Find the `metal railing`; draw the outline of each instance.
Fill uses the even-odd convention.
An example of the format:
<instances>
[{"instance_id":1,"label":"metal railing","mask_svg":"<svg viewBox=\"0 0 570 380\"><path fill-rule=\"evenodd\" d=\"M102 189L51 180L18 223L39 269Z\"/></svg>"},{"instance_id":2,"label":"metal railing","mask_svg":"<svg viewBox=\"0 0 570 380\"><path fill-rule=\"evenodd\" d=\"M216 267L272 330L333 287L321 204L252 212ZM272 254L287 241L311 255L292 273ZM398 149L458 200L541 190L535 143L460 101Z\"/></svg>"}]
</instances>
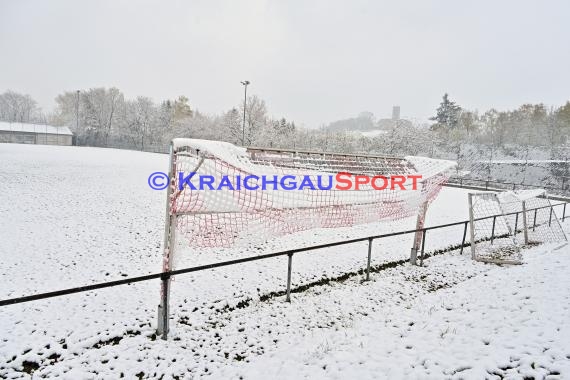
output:
<instances>
[{"instance_id":1,"label":"metal railing","mask_svg":"<svg viewBox=\"0 0 570 380\"><path fill-rule=\"evenodd\" d=\"M292 259L294 254L354 243L368 241L368 247L367 262L365 272L366 280L370 280L370 275L372 252L372 244L375 240L420 232L422 236L421 250L419 258L421 266L426 257L425 250L425 244L428 231L464 225L463 236L459 248L462 255L464 246L471 246L466 241L467 231L469 220L462 221L415 229L363 237L315 245L254 256L186 268L116 280L54 291L0 300L0 307L78 293L156 279L164 280L174 276L233 265L283 256L288 256L288 266L286 300L290 301L292 266ZM569 202L565 201L554 205L546 206L526 210L526 212L549 208L552 216L554 207L563 205L562 220L565 221L566 206ZM474 222L488 219L495 219L505 214L499 214L475 219ZM493 230L490 239L495 238ZM523 211L504 215L518 214Z\"/></svg>"},{"instance_id":2,"label":"metal railing","mask_svg":"<svg viewBox=\"0 0 570 380\"><path fill-rule=\"evenodd\" d=\"M540 185L519 183L498 181L477 179L458 177L450 177L449 182L446 184L451 186L458 185L457 187L466 188L475 188L483 190L510 190L535 189L542 189L560 194L568 194L570 189L563 181L563 187L557 187Z\"/></svg>"}]
</instances>

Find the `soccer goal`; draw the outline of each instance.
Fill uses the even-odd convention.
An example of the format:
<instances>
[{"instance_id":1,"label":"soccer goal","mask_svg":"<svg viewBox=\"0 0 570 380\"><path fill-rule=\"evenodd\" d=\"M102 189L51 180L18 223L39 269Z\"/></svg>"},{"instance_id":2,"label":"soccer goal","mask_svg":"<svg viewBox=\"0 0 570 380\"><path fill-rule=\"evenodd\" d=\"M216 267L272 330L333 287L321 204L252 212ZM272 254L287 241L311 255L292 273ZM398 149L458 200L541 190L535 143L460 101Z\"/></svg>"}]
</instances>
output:
<instances>
[{"instance_id":1,"label":"soccer goal","mask_svg":"<svg viewBox=\"0 0 570 380\"><path fill-rule=\"evenodd\" d=\"M472 258L477 261L512 264L520 264L522 260L521 248L548 242L566 242L567 239L554 209L544 189L529 190L498 192L486 192L470 193L468 197L469 203L471 246Z\"/></svg>"},{"instance_id":2,"label":"soccer goal","mask_svg":"<svg viewBox=\"0 0 570 380\"><path fill-rule=\"evenodd\" d=\"M225 142L189 139L173 139L171 146L169 175L170 181L167 191L166 218L164 245L163 272L173 271L178 253L176 247L181 244L202 249L225 247L246 246L255 242L265 242L277 237L313 229L346 227L380 221L394 221L410 217L417 217L417 227L422 229L428 205L437 195L455 167L455 162L418 157L391 157L238 147ZM159 310L159 331L165 339L168 331L168 309L169 277L162 280L162 295ZM412 258L421 243L421 234L416 234L412 247Z\"/></svg>"}]
</instances>

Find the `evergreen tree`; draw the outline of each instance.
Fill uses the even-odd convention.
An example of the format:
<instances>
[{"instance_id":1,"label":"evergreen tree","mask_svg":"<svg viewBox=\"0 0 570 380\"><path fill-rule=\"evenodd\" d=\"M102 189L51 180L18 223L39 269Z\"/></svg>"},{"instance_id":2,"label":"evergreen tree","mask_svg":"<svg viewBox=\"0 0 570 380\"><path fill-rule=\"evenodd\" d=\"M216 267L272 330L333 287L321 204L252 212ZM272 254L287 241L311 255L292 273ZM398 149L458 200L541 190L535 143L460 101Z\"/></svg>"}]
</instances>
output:
<instances>
[{"instance_id":1,"label":"evergreen tree","mask_svg":"<svg viewBox=\"0 0 570 380\"><path fill-rule=\"evenodd\" d=\"M178 99L174 101L174 117L176 120L180 120L191 117L193 116L193 112L189 104L188 103L189 99L186 96L182 95L178 97Z\"/></svg>"},{"instance_id":2,"label":"evergreen tree","mask_svg":"<svg viewBox=\"0 0 570 380\"><path fill-rule=\"evenodd\" d=\"M448 95L449 94L445 93L442 101L436 111L436 116L429 119L437 123L431 128L438 129L442 127L449 130L458 128L460 117L461 111L461 107L454 102L450 100Z\"/></svg>"}]
</instances>

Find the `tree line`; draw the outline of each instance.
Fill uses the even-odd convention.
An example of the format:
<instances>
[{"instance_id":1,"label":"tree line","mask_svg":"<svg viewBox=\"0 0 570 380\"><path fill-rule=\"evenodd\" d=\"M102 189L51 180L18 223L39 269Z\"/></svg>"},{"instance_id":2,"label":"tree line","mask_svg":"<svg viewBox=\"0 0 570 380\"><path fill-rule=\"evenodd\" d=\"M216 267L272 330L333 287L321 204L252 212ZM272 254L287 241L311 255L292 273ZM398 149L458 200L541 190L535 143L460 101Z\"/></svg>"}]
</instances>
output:
<instances>
[{"instance_id":1,"label":"tree line","mask_svg":"<svg viewBox=\"0 0 570 380\"><path fill-rule=\"evenodd\" d=\"M0 95L0 120L9 122L47 124L69 127L73 131L78 145L123 147L133 149L150 150L154 147L166 146L171 139L177 137L187 137L228 141L235 144L248 146L257 145L283 147L295 144L294 135L299 131L294 122L281 118L270 117L264 100L255 95L248 97L246 104L242 103L221 114L213 115L206 114L192 108L186 95L156 103L150 98L141 96L128 100L119 89L99 87L81 91L64 92L55 98L56 106L53 112L46 114L42 113L36 101L28 95L21 94L9 90ZM243 120L245 105L245 125Z\"/></svg>"},{"instance_id":2,"label":"tree line","mask_svg":"<svg viewBox=\"0 0 570 380\"><path fill-rule=\"evenodd\" d=\"M156 102L144 95L128 100L119 89L98 87L80 91L63 92L55 98L56 106L52 113L43 114L33 97L12 91L0 93L0 121L43 123L68 127L75 133L77 145L106 146L145 150L164 149L173 137L187 137L226 141L237 145L374 154L403 155L421 155L470 161L470 156L481 156L481 149L485 149L484 157L513 149L519 158L529 154L533 147L549 147L553 152L555 147L565 146L570 130L570 101L559 107L547 107L543 104L525 104L514 110L500 111L493 109L483 112L464 109L445 94L429 124L397 123L372 135L349 129L339 131L337 122L315 129L300 127L285 117L270 117L265 101L256 95L220 114L205 114L191 106L186 96ZM357 119L366 119L373 129L373 115L369 112L362 112ZM245 125L243 118L245 105Z\"/></svg>"},{"instance_id":3,"label":"tree line","mask_svg":"<svg viewBox=\"0 0 570 380\"><path fill-rule=\"evenodd\" d=\"M436 115L430 120L434 121L430 128L441 138L450 139L456 142L468 141L503 147L509 144L524 146L554 146L566 144L570 133L570 101L559 107L548 107L543 104L524 104L513 110L501 111L491 109L483 113L464 109L451 100L446 93L436 111Z\"/></svg>"}]
</instances>

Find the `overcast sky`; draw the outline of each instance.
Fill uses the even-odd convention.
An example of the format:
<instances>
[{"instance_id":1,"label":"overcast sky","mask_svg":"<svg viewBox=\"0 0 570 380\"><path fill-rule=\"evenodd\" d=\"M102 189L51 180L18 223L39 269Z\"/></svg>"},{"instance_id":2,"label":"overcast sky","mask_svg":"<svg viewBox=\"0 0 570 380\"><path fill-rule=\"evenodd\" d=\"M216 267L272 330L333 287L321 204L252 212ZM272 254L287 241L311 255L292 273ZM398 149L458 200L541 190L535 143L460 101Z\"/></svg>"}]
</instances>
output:
<instances>
[{"instance_id":1,"label":"overcast sky","mask_svg":"<svg viewBox=\"0 0 570 380\"><path fill-rule=\"evenodd\" d=\"M362 111L371 111L378 117L389 117L392 105L401 105L403 116L424 119L432 115L445 91L464 108L484 110L489 108L508 109L529 101L558 106L570 98L570 0L548 1L495 0L491 1L423 0L412 1L304 0L152 1L0 0L0 93L7 89L31 94L47 112L54 106L54 97L60 92L99 86L117 86L128 98L146 94L157 101L185 94L193 107L208 113L219 113L239 104L243 96L242 80L251 80L250 91L266 100L270 115L291 119L308 127L315 127L334 120L353 116Z\"/></svg>"}]
</instances>

